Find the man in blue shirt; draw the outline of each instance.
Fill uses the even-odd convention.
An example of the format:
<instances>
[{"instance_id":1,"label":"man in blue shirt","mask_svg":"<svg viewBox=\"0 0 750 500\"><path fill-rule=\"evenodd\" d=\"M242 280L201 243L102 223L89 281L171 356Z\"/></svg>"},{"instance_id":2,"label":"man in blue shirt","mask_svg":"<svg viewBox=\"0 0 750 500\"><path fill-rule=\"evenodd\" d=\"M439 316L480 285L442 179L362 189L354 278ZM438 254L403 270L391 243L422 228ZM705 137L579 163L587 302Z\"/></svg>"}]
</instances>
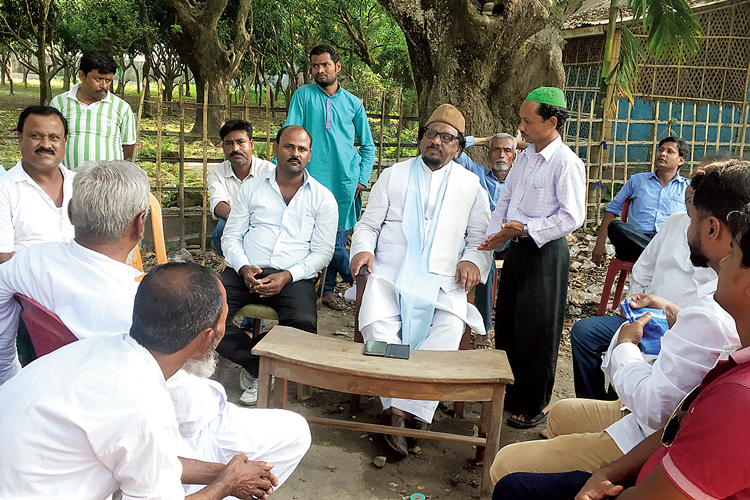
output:
<instances>
[{"instance_id":1,"label":"man in blue shirt","mask_svg":"<svg viewBox=\"0 0 750 500\"><path fill-rule=\"evenodd\" d=\"M344 309L345 304L333 294L337 272L344 282L353 283L349 265L349 255L345 247L348 235L359 217L361 209L361 192L368 184L375 157L375 149L365 108L359 99L342 88L336 78L341 68L340 59L335 49L329 45L321 44L313 48L310 54L314 84L303 85L292 96L285 125L301 125L311 134L315 152L311 157L307 169L314 178L333 193L338 205L339 219L334 254L327 271L322 301L331 308L337 310ZM355 136L359 140L360 148L355 147Z\"/></svg>"},{"instance_id":2,"label":"man in blue shirt","mask_svg":"<svg viewBox=\"0 0 750 500\"><path fill-rule=\"evenodd\" d=\"M675 212L686 210L684 196L688 181L677 173L678 168L683 164L688 153L688 147L682 139L675 137L668 137L660 141L654 164L654 172L634 174L606 207L592 257L594 263L600 264L606 252L605 245L608 236L614 246L618 259L634 263L666 219ZM621 215L624 202L629 198L631 202L627 223L615 219Z\"/></svg>"},{"instance_id":3,"label":"man in blue shirt","mask_svg":"<svg viewBox=\"0 0 750 500\"><path fill-rule=\"evenodd\" d=\"M516 158L517 139L509 134L499 133L490 137L482 138L466 137L466 148L474 145L489 146L490 151L489 156L490 170L480 163L473 161L463 150L455 161L478 176L481 184L488 194L491 212L493 211L505 185L505 179ZM481 339L477 338L474 345L478 348L493 348L492 337L494 329L492 318L493 298L492 289L496 267L493 259L486 284L479 283L476 287L474 303L482 316L487 334ZM495 259L503 258L509 244L507 242L502 248L495 251Z\"/></svg>"}]
</instances>

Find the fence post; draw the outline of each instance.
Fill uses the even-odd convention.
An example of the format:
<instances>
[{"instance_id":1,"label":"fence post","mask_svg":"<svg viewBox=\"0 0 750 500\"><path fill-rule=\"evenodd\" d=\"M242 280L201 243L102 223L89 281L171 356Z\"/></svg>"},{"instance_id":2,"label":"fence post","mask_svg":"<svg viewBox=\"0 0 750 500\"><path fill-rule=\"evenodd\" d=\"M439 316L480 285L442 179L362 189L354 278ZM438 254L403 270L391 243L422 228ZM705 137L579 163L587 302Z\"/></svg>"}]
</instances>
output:
<instances>
[{"instance_id":1,"label":"fence post","mask_svg":"<svg viewBox=\"0 0 750 500\"><path fill-rule=\"evenodd\" d=\"M202 187L202 198L203 203L202 208L201 245L201 251L206 252L207 213L207 148L208 138L207 129L208 107L208 84L204 84L203 120L202 135L203 142Z\"/></svg>"},{"instance_id":2,"label":"fence post","mask_svg":"<svg viewBox=\"0 0 750 500\"><path fill-rule=\"evenodd\" d=\"M378 167L377 172L379 177L382 170L382 164L383 146L384 136L385 114L385 92L383 89L382 93L381 106L381 115L380 134L380 138L378 160Z\"/></svg>"},{"instance_id":3,"label":"fence post","mask_svg":"<svg viewBox=\"0 0 750 500\"><path fill-rule=\"evenodd\" d=\"M142 112L143 108L146 89L146 78L144 78L144 82L142 91L139 100L139 104L137 112L136 123L136 141L132 157L132 161L137 163L137 157L139 145L140 133L140 129L142 118Z\"/></svg>"},{"instance_id":4,"label":"fence post","mask_svg":"<svg viewBox=\"0 0 750 500\"><path fill-rule=\"evenodd\" d=\"M179 83L179 90L180 125L179 134L179 182L178 189L180 225L180 248L186 248L185 233L185 202L184 193L185 141L185 106L183 92L183 84Z\"/></svg>"},{"instance_id":5,"label":"fence post","mask_svg":"<svg viewBox=\"0 0 750 500\"><path fill-rule=\"evenodd\" d=\"M271 115L270 108L270 85L266 83L266 159L270 161L274 158L271 149L270 134Z\"/></svg>"},{"instance_id":6,"label":"fence post","mask_svg":"<svg viewBox=\"0 0 750 500\"><path fill-rule=\"evenodd\" d=\"M396 158L396 162L400 162L401 146L402 140L403 116L403 87L400 87L399 92L399 109L398 113L399 115L397 129L397 143Z\"/></svg>"},{"instance_id":7,"label":"fence post","mask_svg":"<svg viewBox=\"0 0 750 500\"><path fill-rule=\"evenodd\" d=\"M156 186L157 198L161 204L162 200L161 188L162 186L161 177L162 141L163 111L162 107L163 105L162 98L163 100L162 91L162 80L158 78L157 85L157 134L156 157Z\"/></svg>"}]
</instances>

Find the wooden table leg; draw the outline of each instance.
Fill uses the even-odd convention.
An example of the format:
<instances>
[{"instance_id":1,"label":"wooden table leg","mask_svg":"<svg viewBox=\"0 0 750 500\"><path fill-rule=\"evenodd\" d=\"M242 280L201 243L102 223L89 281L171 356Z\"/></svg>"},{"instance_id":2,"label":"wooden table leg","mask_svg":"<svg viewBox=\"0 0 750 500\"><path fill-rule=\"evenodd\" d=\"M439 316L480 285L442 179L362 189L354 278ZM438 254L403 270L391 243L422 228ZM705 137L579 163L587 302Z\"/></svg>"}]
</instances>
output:
<instances>
[{"instance_id":1,"label":"wooden table leg","mask_svg":"<svg viewBox=\"0 0 750 500\"><path fill-rule=\"evenodd\" d=\"M264 357L260 357L258 383L258 391L257 408L269 408L270 399L272 388L272 381L270 373L270 369L271 359Z\"/></svg>"},{"instance_id":2,"label":"wooden table leg","mask_svg":"<svg viewBox=\"0 0 750 500\"><path fill-rule=\"evenodd\" d=\"M502 423L505 388L505 384L496 384L494 389L492 401L483 403L483 406L488 405L489 411L482 410L482 420L488 420L480 422L480 429L484 428L487 433L486 445L482 480L480 488L480 500L491 500L494 487L490 475L490 469L496 455L499 450L500 438Z\"/></svg>"}]
</instances>

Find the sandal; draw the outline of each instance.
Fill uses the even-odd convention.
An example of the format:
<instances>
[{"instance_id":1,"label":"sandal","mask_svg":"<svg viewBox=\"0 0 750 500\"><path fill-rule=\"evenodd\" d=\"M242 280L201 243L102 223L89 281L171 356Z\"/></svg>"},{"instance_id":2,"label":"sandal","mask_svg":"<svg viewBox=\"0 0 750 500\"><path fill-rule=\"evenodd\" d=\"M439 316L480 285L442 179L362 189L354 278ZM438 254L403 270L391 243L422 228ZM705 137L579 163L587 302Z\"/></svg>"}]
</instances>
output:
<instances>
[{"instance_id":1,"label":"sandal","mask_svg":"<svg viewBox=\"0 0 750 500\"><path fill-rule=\"evenodd\" d=\"M346 304L340 297L333 295L333 298L329 300L322 300L322 303L331 309L336 311L340 311L346 309Z\"/></svg>"},{"instance_id":2,"label":"sandal","mask_svg":"<svg viewBox=\"0 0 750 500\"><path fill-rule=\"evenodd\" d=\"M494 347L492 335L489 333L485 335L476 335L474 341L474 345L475 349L490 349Z\"/></svg>"},{"instance_id":3,"label":"sandal","mask_svg":"<svg viewBox=\"0 0 750 500\"><path fill-rule=\"evenodd\" d=\"M539 414L531 419L527 419L524 415L524 420L519 420L517 415L511 415L507 420L507 424L511 427L518 429L529 429L537 426L547 421L547 413L541 412Z\"/></svg>"}]
</instances>

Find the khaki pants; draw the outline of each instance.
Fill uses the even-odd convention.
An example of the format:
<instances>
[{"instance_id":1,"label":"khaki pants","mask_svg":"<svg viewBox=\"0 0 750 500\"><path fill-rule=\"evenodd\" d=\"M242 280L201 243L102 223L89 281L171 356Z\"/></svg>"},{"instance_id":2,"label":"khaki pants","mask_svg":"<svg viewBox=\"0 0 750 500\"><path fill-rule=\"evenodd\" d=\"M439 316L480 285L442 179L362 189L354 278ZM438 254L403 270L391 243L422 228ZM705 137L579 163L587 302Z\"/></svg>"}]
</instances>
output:
<instances>
[{"instance_id":1,"label":"khaki pants","mask_svg":"<svg viewBox=\"0 0 750 500\"><path fill-rule=\"evenodd\" d=\"M520 472L565 472L581 470L591 472L623 456L622 452L604 429L627 414L627 411L621 411L622 403L618 401L605 401L581 399L564 399L553 405L548 416L548 431L551 439L510 444L501 449L496 456L490 471L493 484L509 473Z\"/></svg>"}]
</instances>

